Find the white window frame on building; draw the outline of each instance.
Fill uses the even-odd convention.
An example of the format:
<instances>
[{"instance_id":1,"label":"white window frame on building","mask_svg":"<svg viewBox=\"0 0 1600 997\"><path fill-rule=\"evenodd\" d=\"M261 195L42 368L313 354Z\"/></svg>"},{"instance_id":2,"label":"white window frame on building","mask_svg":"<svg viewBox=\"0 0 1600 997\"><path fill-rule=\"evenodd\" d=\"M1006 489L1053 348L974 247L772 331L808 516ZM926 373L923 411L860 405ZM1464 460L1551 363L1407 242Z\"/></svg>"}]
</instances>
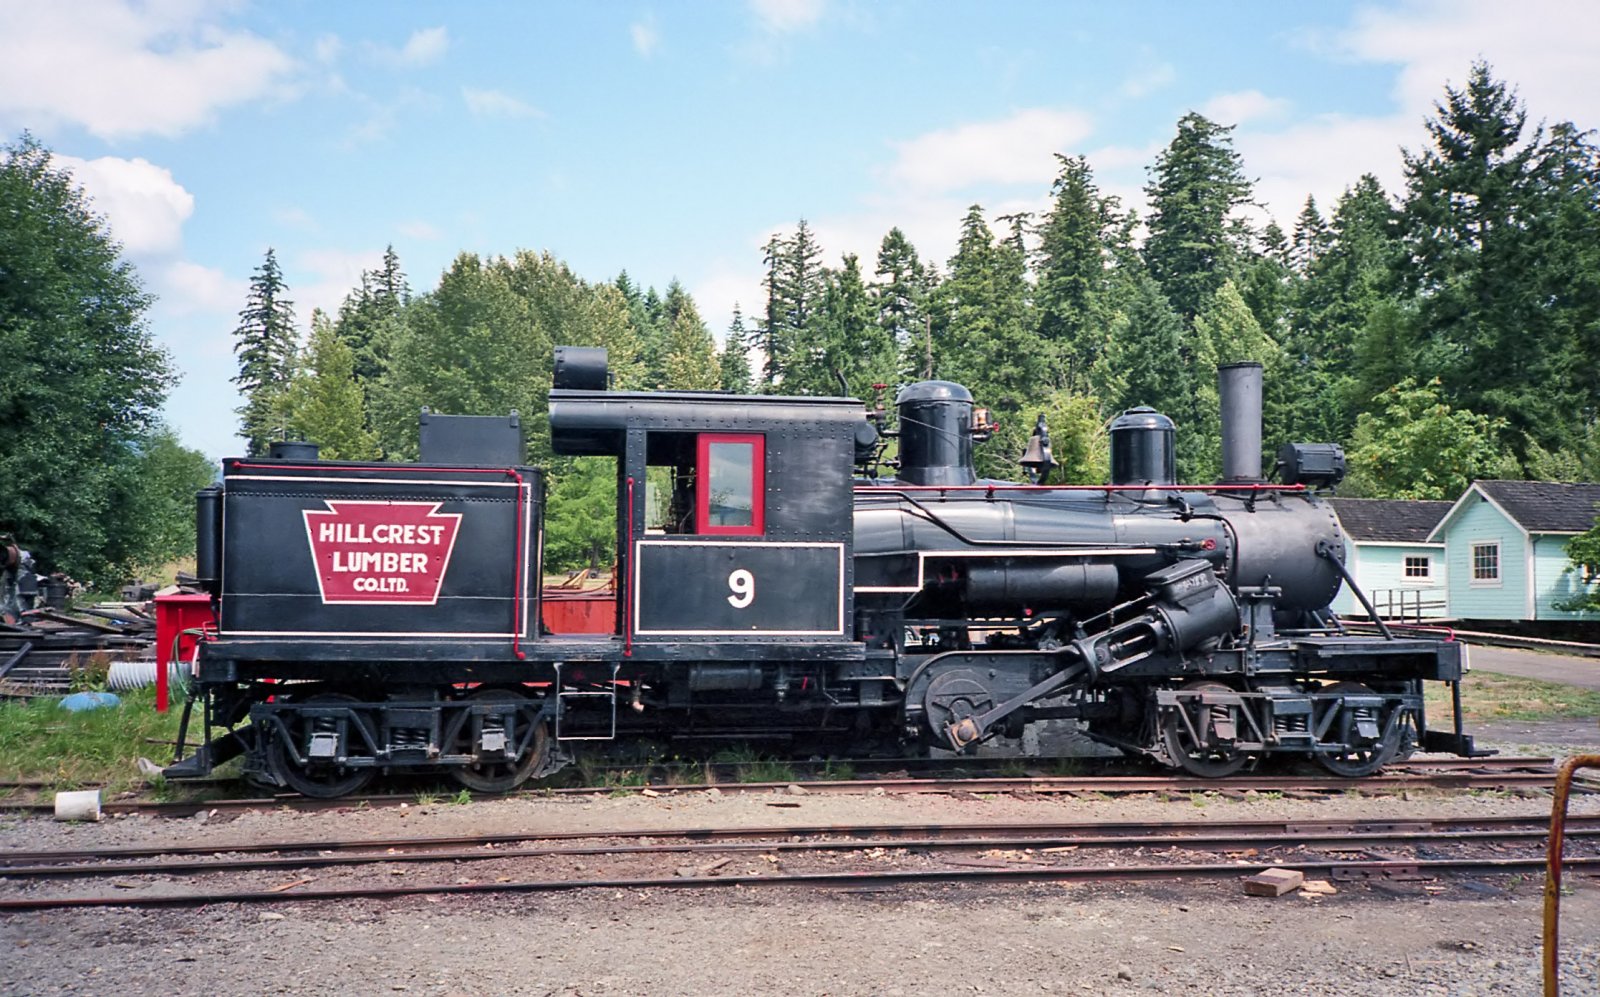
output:
<instances>
[{"instance_id":1,"label":"white window frame on building","mask_svg":"<svg viewBox=\"0 0 1600 997\"><path fill-rule=\"evenodd\" d=\"M1402 566L1402 578L1405 583L1417 584L1432 580L1432 556L1427 554L1409 554L1403 555Z\"/></svg>"},{"instance_id":2,"label":"white window frame on building","mask_svg":"<svg viewBox=\"0 0 1600 997\"><path fill-rule=\"evenodd\" d=\"M1502 584L1501 561L1501 545L1499 541L1472 543L1469 549L1469 570L1470 584L1474 586L1498 586Z\"/></svg>"}]
</instances>

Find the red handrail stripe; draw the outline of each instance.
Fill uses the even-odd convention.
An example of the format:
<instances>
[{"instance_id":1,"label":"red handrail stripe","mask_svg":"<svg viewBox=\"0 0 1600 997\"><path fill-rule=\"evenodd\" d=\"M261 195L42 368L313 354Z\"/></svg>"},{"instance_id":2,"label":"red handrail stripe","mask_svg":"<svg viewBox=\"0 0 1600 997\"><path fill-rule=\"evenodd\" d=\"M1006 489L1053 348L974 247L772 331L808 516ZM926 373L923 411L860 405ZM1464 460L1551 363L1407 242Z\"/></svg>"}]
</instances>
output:
<instances>
[{"instance_id":1,"label":"red handrail stripe","mask_svg":"<svg viewBox=\"0 0 1600 997\"><path fill-rule=\"evenodd\" d=\"M1260 484L1157 485L1025 485L1006 484L945 485L856 485L853 490L866 493L919 492L953 492L980 491L991 494L997 491L1027 491L1032 492L1065 491L1111 492L1132 491L1236 491L1301 493L1307 491L1306 485Z\"/></svg>"}]
</instances>

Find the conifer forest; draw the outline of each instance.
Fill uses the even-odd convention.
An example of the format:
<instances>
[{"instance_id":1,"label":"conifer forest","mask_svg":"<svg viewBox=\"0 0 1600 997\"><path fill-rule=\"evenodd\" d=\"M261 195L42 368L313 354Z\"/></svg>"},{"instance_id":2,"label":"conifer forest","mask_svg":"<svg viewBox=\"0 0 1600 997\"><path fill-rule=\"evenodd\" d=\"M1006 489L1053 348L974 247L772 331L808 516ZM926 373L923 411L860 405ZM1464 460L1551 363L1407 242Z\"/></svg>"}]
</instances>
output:
<instances>
[{"instance_id":1,"label":"conifer forest","mask_svg":"<svg viewBox=\"0 0 1600 997\"><path fill-rule=\"evenodd\" d=\"M301 337L293 297L271 249L255 272L235 330L240 433L253 453L281 437L315 440L327 459L414 458L419 408L448 413L521 413L531 462L551 467L549 570L608 561L615 483L600 466L552 456L543 417L555 344L605 346L617 387L839 395L892 404L897 387L929 376L965 383L1000 426L979 452L980 474L1017 480L1017 459L1040 413L1049 424L1061 481L1092 484L1106 479L1105 423L1128 406L1151 405L1177 422L1181 479L1214 480L1219 453L1215 366L1250 359L1266 366L1266 442L1333 441L1346 447L1351 470L1341 495L1453 500L1472 478L1597 480L1600 469L1600 159L1585 123L1543 121L1489 65L1475 65L1461 88L1446 87L1403 151L1403 185L1386 191L1372 175L1352 176L1332 204L1307 197L1296 218L1273 219L1255 202L1250 165L1234 150L1231 125L1187 112L1147 169L1146 208L1138 214L1102 190L1086 157L1061 149L1044 213L995 217L976 203L959 219L959 246L949 259L927 259L898 227L884 233L875 258L835 254L802 218L762 247L760 296L741 303L727 329L711 330L684 286L644 287L629 275L578 275L552 250L460 255L425 289L414 285L392 248L331 315L314 310ZM174 463L153 413L161 378L145 382L145 395L117 399L118 377L100 378L110 406L131 413L129 459ZM27 138L0 171L0 202L26 186ZM26 482L10 465L0 468L0 507ZM84 551L74 565L128 564L123 553ZM125 327L137 329L138 293L127 290ZM120 353L117 362L162 364L160 356ZM28 307L0 291L0 313Z\"/></svg>"}]
</instances>

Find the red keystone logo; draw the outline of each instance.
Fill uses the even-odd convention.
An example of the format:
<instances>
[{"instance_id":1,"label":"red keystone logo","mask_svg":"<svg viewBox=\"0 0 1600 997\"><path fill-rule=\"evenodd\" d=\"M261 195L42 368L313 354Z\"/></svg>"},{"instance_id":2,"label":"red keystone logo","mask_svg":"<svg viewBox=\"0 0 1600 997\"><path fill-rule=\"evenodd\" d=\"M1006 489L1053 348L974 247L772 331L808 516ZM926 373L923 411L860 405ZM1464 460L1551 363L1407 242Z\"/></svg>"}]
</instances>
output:
<instances>
[{"instance_id":1,"label":"red keystone logo","mask_svg":"<svg viewBox=\"0 0 1600 997\"><path fill-rule=\"evenodd\" d=\"M435 605L462 517L438 512L441 502L325 501L328 511L307 509L304 516L322 601L326 604L390 604Z\"/></svg>"}]
</instances>

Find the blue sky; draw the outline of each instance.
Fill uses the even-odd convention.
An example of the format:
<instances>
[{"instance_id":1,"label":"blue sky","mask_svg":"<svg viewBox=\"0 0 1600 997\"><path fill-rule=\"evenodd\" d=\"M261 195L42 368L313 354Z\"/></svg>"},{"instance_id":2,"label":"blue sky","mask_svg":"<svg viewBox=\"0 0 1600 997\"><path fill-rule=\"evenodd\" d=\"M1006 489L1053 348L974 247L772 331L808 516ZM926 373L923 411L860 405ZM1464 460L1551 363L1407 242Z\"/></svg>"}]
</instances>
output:
<instances>
[{"instance_id":1,"label":"blue sky","mask_svg":"<svg viewBox=\"0 0 1600 997\"><path fill-rule=\"evenodd\" d=\"M833 0L559 3L204 2L200 0L0 0L0 138L31 130L77 175L159 301L149 316L153 334L174 353L182 377L166 413L187 443L215 457L234 452L231 335L250 274L270 245L281 260L303 325L314 307L331 309L393 243L415 290L428 290L456 254L548 250L594 281L626 271L646 285L682 280L719 336L736 301L759 307L760 244L806 217L833 262L853 251L869 264L886 229L899 224L925 256L942 263L953 251L961 214L976 201L993 215L1045 208L1056 152L1088 155L1103 187L1139 207L1148 165L1190 108L1231 125L1262 205L1288 229L1307 193L1326 204L1365 171L1397 190L1401 147L1420 147L1429 105L1479 57L1519 87L1535 118L1600 125L1600 4L1434 0L1400 3L978 3Z\"/></svg>"}]
</instances>

